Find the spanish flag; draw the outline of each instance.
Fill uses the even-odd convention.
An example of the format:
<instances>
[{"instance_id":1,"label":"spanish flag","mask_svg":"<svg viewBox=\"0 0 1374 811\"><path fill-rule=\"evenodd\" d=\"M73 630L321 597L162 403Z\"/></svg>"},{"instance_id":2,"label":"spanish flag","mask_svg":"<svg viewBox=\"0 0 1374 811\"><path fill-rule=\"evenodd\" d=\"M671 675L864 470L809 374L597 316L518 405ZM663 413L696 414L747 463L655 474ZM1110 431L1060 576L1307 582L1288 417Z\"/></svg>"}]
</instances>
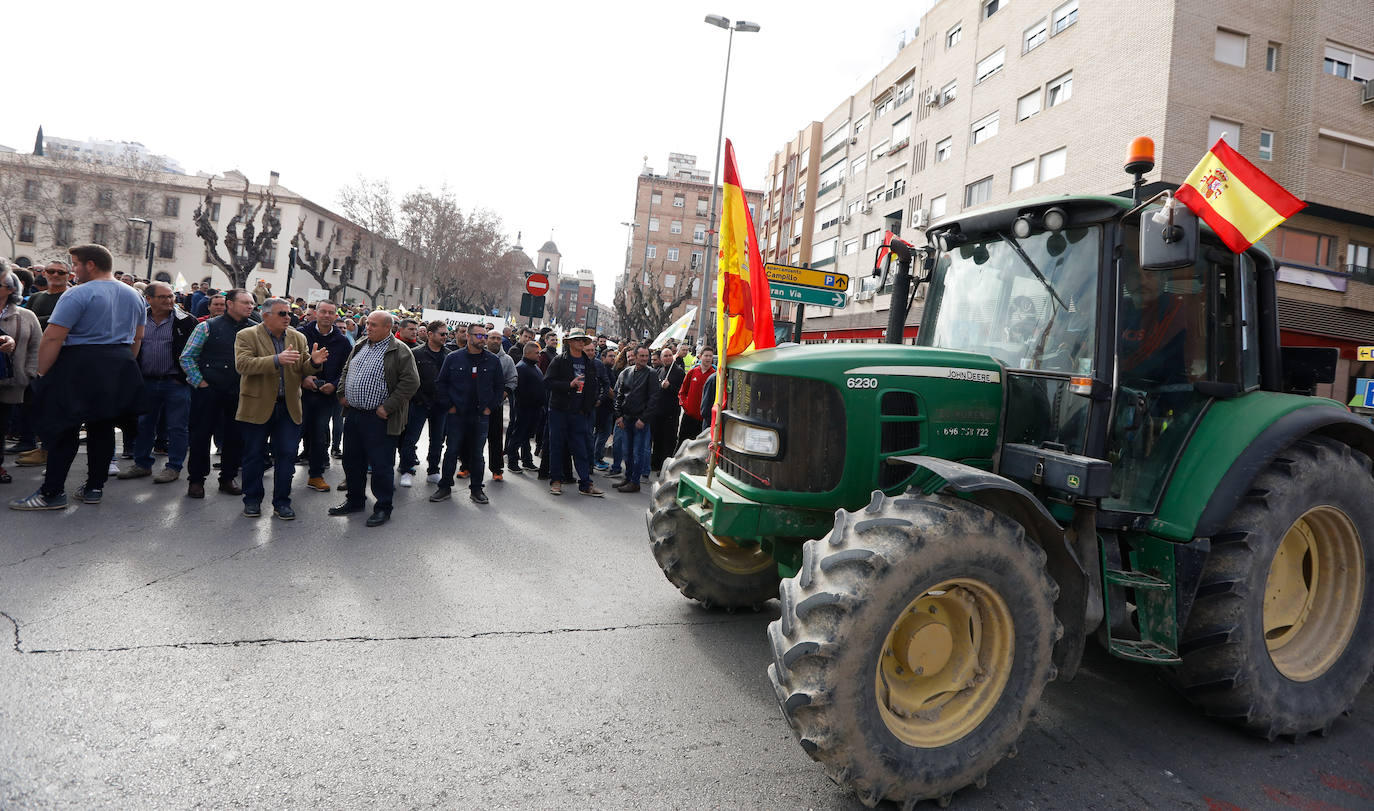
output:
<instances>
[{"instance_id":1,"label":"spanish flag","mask_svg":"<svg viewBox=\"0 0 1374 811\"><path fill-rule=\"evenodd\" d=\"M769 291L752 219L739 178L732 142L727 138L726 147L717 301L717 344L723 356L733 356L751 350L773 347L775 343Z\"/></svg>"},{"instance_id":2,"label":"spanish flag","mask_svg":"<svg viewBox=\"0 0 1374 811\"><path fill-rule=\"evenodd\" d=\"M1307 206L1219 138L1177 191L1176 197L1207 223L1229 248L1236 253L1242 252L1261 239L1275 227Z\"/></svg>"}]
</instances>

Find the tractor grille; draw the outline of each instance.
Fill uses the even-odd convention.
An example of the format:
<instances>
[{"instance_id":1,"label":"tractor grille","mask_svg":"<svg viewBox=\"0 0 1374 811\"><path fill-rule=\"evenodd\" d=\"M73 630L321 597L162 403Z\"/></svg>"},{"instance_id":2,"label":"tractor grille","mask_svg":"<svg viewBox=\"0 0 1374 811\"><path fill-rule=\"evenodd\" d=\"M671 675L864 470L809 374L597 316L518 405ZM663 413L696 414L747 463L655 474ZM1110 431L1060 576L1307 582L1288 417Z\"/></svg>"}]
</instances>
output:
<instances>
[{"instance_id":1,"label":"tractor grille","mask_svg":"<svg viewBox=\"0 0 1374 811\"><path fill-rule=\"evenodd\" d=\"M779 491L819 493L832 490L839 485L845 462L846 428L843 402L837 388L821 381L742 371L728 370L727 409L762 422L778 426L782 436L782 449L779 458L766 459L744 454L722 446L718 467L733 477L749 485Z\"/></svg>"}]
</instances>

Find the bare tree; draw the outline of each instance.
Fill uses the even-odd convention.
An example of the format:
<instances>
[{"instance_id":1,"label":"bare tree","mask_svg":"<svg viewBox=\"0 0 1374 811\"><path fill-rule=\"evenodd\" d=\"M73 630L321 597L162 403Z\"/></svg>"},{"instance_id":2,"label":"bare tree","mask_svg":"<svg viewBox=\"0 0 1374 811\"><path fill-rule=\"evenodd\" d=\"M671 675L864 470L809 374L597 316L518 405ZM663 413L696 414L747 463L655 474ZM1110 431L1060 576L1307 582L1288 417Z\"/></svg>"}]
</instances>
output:
<instances>
[{"instance_id":1,"label":"bare tree","mask_svg":"<svg viewBox=\"0 0 1374 811\"><path fill-rule=\"evenodd\" d=\"M401 221L400 242L421 260L424 278L442 307L455 308L460 287L455 272L464 219L456 200L446 187L435 193L421 187L405 195L400 205Z\"/></svg>"},{"instance_id":2,"label":"bare tree","mask_svg":"<svg viewBox=\"0 0 1374 811\"><path fill-rule=\"evenodd\" d=\"M297 230L291 239L291 245L296 251L296 266L306 272L317 284L319 288L328 291L328 296L331 301L336 301L337 294L348 286L341 270L335 281L331 282L328 276L331 270L333 249L336 244L342 245L343 235L337 227L333 229L322 251L318 252L312 251L310 243L304 232L305 219L303 215L299 221ZM356 256L352 256L353 262L356 266Z\"/></svg>"},{"instance_id":3,"label":"bare tree","mask_svg":"<svg viewBox=\"0 0 1374 811\"><path fill-rule=\"evenodd\" d=\"M476 209L463 219L454 263L449 270L458 302L463 310L489 314L495 309L509 311L523 276L508 272L509 264L501 261L509 247L503 232L503 224L497 215L487 209Z\"/></svg>"},{"instance_id":4,"label":"bare tree","mask_svg":"<svg viewBox=\"0 0 1374 811\"><path fill-rule=\"evenodd\" d=\"M660 275L651 275L649 284L637 284L628 279L615 294L612 305L623 330L630 337L656 336L674 320L673 312L693 294L690 285L683 285L680 292L674 293L663 287Z\"/></svg>"},{"instance_id":5,"label":"bare tree","mask_svg":"<svg viewBox=\"0 0 1374 811\"><path fill-rule=\"evenodd\" d=\"M249 276L271 249L281 230L281 223L276 211L275 198L270 189L260 192L257 205L249 210L249 195L250 185L245 178L242 195L243 205L225 226L224 245L229 255L227 260L221 256L218 248L219 238L211 219L214 203L214 188L212 179L207 182L207 191L203 202L197 208L193 216L197 233L205 244L208 258L227 275L233 287L245 288ZM263 228L259 232L254 223L261 212ZM243 224L242 238L239 233L239 223Z\"/></svg>"},{"instance_id":6,"label":"bare tree","mask_svg":"<svg viewBox=\"0 0 1374 811\"><path fill-rule=\"evenodd\" d=\"M359 178L356 184L343 187L340 192L340 202L345 215L372 235L368 243L368 256L362 262L362 282L355 276L347 286L366 295L371 307L376 308L385 293L402 247L397 243L396 211L397 207L388 182L384 179Z\"/></svg>"}]
</instances>

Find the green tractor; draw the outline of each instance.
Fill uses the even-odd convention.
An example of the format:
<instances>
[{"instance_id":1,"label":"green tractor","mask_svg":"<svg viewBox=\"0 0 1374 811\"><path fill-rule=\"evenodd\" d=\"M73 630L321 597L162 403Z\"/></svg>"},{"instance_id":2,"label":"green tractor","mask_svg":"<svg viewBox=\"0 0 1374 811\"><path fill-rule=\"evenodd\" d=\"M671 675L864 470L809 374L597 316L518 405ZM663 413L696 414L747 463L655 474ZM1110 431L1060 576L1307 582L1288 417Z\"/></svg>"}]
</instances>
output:
<instances>
[{"instance_id":1,"label":"green tractor","mask_svg":"<svg viewBox=\"0 0 1374 811\"><path fill-rule=\"evenodd\" d=\"M647 516L653 554L670 582L704 606L734 611L781 597L781 617L767 629L774 660L768 671L783 712L806 752L866 804L949 799L1010 755L1048 680L1073 678L1089 636L1118 657L1158 666L1168 682L1204 712L1269 738L1323 732L1352 705L1374 666L1374 427L1337 402L1310 396L1313 382L1331 382L1335 360L1280 349L1273 259L1259 247L1233 254L1185 210L1114 197L1066 196L977 210L930 228L924 249L890 242L897 262L888 345L783 346L730 360L716 466L708 478L709 437L686 442L666 464ZM917 346L898 345L912 283L929 285Z\"/></svg>"}]
</instances>

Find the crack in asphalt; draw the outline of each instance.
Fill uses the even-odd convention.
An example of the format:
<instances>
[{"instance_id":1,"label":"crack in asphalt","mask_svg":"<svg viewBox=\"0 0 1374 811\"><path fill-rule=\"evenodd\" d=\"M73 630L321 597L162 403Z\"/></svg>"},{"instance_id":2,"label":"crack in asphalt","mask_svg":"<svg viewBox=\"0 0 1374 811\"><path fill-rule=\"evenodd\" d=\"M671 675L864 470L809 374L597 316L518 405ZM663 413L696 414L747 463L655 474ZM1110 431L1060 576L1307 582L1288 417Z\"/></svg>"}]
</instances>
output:
<instances>
[{"instance_id":1,"label":"crack in asphalt","mask_svg":"<svg viewBox=\"0 0 1374 811\"><path fill-rule=\"evenodd\" d=\"M53 551L71 546L84 544L96 539L92 536L81 540L73 541L50 546L38 554L25 557L15 561L4 563L0 563L0 568L6 568L20 565L27 562L41 558Z\"/></svg>"},{"instance_id":2,"label":"crack in asphalt","mask_svg":"<svg viewBox=\"0 0 1374 811\"><path fill-rule=\"evenodd\" d=\"M20 646L19 623L6 613L0 613L13 624L15 632L14 650L22 654L115 653L163 649L183 649L281 645L425 641L461 641L505 637L516 637L584 633L599 633L670 627L719 626L741 623L751 619L751 615L739 615L708 621L678 621L584 628L557 628L534 630L487 631L464 634L427 634L375 637L361 636L305 638L285 638L269 637L220 641L196 641L108 647L35 649L25 650Z\"/></svg>"}]
</instances>

